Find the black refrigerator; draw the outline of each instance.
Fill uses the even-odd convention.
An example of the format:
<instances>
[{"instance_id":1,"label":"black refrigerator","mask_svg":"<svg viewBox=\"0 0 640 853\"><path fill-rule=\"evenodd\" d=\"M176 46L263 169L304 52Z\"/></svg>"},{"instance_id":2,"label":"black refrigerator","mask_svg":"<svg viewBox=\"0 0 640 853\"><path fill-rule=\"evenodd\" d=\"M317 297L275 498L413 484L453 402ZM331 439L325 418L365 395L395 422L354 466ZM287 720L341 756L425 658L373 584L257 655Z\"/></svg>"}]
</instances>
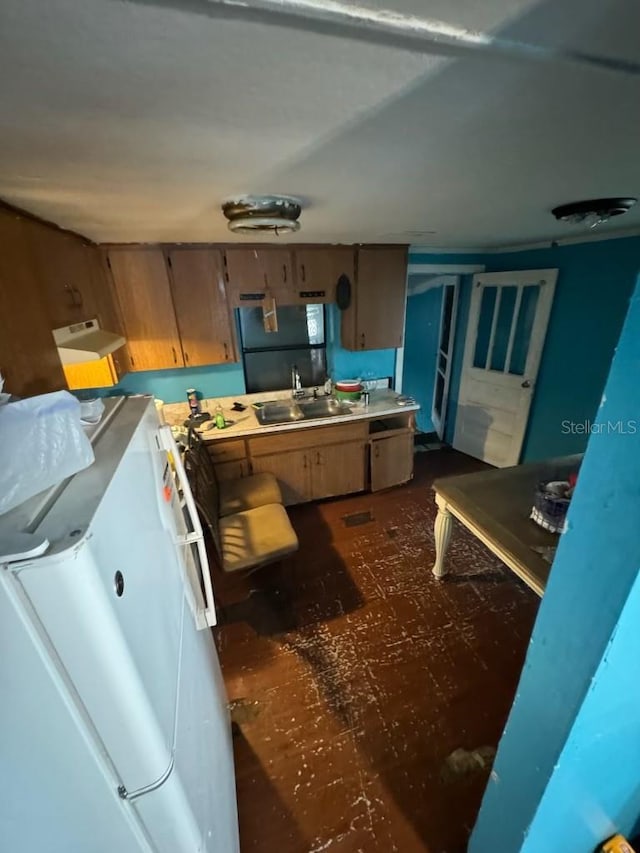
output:
<instances>
[{"instance_id":1,"label":"black refrigerator","mask_svg":"<svg viewBox=\"0 0 640 853\"><path fill-rule=\"evenodd\" d=\"M252 393L285 389L291 387L292 368L296 366L304 387L322 386L326 379L325 310L323 304L277 307L277 331L266 331L262 306L238 308L246 387L247 393Z\"/></svg>"}]
</instances>

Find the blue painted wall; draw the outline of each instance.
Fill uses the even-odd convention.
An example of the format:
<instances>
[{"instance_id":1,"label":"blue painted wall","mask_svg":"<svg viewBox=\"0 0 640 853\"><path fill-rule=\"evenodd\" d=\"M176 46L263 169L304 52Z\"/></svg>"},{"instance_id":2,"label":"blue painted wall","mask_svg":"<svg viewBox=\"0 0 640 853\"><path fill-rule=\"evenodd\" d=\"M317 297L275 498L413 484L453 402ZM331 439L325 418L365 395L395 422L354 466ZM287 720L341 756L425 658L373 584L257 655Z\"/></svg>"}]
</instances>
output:
<instances>
[{"instance_id":1,"label":"blue painted wall","mask_svg":"<svg viewBox=\"0 0 640 853\"><path fill-rule=\"evenodd\" d=\"M391 377L393 383L395 372L396 349L360 351L350 351L343 348L340 343L340 312L336 305L327 305L327 364L330 376L334 379L360 378L369 379Z\"/></svg>"},{"instance_id":2,"label":"blue painted wall","mask_svg":"<svg viewBox=\"0 0 640 853\"><path fill-rule=\"evenodd\" d=\"M638 623L640 619L637 584L640 561L640 415L640 282L626 319L597 416L596 431L591 435L568 517L568 531L561 537L549 583L539 611L515 700L500 746L469 848L470 852L507 851L589 853L593 841L615 828L629 833L640 812L640 786L638 782L640 692L637 675ZM617 431L607 431L608 423L621 425ZM554 830L562 833L558 840L550 835Z\"/></svg>"},{"instance_id":3,"label":"blue painted wall","mask_svg":"<svg viewBox=\"0 0 640 853\"><path fill-rule=\"evenodd\" d=\"M640 684L636 667L630 663L640 660L640 577L637 577L592 683L529 830L523 850L527 853L536 853L540 850L591 851L603 840L620 831L628 837L637 833L640 814L640 787L637 770L640 765L640 726L638 716L640 705Z\"/></svg>"},{"instance_id":4,"label":"blue painted wall","mask_svg":"<svg viewBox=\"0 0 640 853\"><path fill-rule=\"evenodd\" d=\"M420 294L408 296L405 335L405 346L402 389L403 393L413 396L421 406L417 416L417 428L424 432L432 432L434 428L431 417L432 404L434 388L443 288L437 287Z\"/></svg>"},{"instance_id":5,"label":"blue painted wall","mask_svg":"<svg viewBox=\"0 0 640 853\"><path fill-rule=\"evenodd\" d=\"M245 393L244 375L242 365L238 363L199 367L153 371L133 372L126 375L118 385L110 389L102 389L105 396L128 394L147 393L167 403L186 401L186 389L192 387L197 389L204 398L212 397L241 395ZM90 394L95 392L84 392Z\"/></svg>"},{"instance_id":6,"label":"blue painted wall","mask_svg":"<svg viewBox=\"0 0 640 853\"><path fill-rule=\"evenodd\" d=\"M489 271L558 268L558 281L527 432L524 443L522 461L583 451L586 445L586 435L564 432L562 422L566 420L581 422L594 417L616 343L640 266L640 236L508 253L454 256L458 263L483 262ZM471 276L462 276L445 440L451 442L454 434L456 401L458 396L471 292ZM422 262L457 262L438 255L427 255Z\"/></svg>"}]
</instances>

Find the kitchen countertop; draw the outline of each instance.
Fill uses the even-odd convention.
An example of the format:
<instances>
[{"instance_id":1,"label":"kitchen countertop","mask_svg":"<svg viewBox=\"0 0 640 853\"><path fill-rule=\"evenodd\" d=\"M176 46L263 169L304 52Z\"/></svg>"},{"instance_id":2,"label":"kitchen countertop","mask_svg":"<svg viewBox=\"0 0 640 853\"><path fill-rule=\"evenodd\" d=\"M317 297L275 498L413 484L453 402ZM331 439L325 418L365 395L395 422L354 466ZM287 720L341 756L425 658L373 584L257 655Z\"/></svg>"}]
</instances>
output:
<instances>
[{"instance_id":1,"label":"kitchen countertop","mask_svg":"<svg viewBox=\"0 0 640 853\"><path fill-rule=\"evenodd\" d=\"M210 398L201 401L202 411L208 411L213 417L217 405L221 406L226 419L234 422L223 430L215 429L201 430L202 439L209 441L260 435L365 420L417 411L420 407L417 403L401 406L396 403L400 395L392 390L371 390L369 406L359 403L349 404L352 411L348 414L316 419L307 419L283 424L263 425L258 422L255 409L250 405L254 402L261 402L291 399L291 391L280 391L230 397ZM189 407L186 403L164 404L163 411L165 422L173 426L182 426L189 414ZM244 412L232 412L232 406L236 401L248 406Z\"/></svg>"}]
</instances>

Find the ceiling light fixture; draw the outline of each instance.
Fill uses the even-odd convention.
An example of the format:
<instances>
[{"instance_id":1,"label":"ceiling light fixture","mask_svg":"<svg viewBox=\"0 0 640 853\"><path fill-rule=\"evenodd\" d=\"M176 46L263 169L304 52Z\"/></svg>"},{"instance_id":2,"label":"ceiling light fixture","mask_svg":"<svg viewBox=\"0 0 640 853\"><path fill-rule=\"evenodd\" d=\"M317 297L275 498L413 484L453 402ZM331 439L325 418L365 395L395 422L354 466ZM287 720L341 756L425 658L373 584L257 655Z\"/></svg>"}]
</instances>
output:
<instances>
[{"instance_id":1,"label":"ceiling light fixture","mask_svg":"<svg viewBox=\"0 0 640 853\"><path fill-rule=\"evenodd\" d=\"M224 216L228 219L228 229L234 233L243 234L269 233L277 236L298 231L301 227L298 221L302 208L301 203L298 199L287 196L253 196L249 195L228 200L221 205Z\"/></svg>"},{"instance_id":2,"label":"ceiling light fixture","mask_svg":"<svg viewBox=\"0 0 640 853\"><path fill-rule=\"evenodd\" d=\"M615 197L573 202L556 207L550 212L560 221L570 224L583 224L593 228L608 221L613 217L626 214L638 199L629 197Z\"/></svg>"}]
</instances>

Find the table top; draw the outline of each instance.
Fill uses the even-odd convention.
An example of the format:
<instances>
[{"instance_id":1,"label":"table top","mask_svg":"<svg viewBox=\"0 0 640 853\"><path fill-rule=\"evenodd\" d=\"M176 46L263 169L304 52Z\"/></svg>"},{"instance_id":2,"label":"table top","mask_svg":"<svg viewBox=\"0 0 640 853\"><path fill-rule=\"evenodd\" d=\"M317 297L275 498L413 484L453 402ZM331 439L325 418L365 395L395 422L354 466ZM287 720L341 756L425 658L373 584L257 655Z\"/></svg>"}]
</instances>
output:
<instances>
[{"instance_id":1,"label":"table top","mask_svg":"<svg viewBox=\"0 0 640 853\"><path fill-rule=\"evenodd\" d=\"M546 531L529 518L537 485L540 481L565 480L570 472L578 472L582 459L582 453L506 468L489 470L437 479L433 485L434 491L446 501L452 512L480 538L528 583L540 594L546 585L551 565L536 548L544 549L557 546L559 535Z\"/></svg>"}]
</instances>

